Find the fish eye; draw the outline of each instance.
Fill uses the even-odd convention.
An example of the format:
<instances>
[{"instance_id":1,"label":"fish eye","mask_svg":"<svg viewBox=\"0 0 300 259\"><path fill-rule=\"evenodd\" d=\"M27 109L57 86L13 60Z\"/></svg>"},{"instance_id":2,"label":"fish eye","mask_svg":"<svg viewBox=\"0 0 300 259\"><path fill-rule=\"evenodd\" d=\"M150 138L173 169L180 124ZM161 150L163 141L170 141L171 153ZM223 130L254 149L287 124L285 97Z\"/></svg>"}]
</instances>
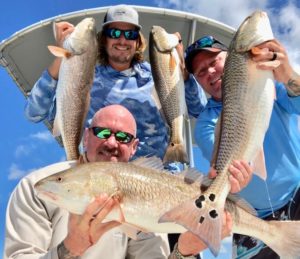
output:
<instances>
[{"instance_id":1,"label":"fish eye","mask_svg":"<svg viewBox=\"0 0 300 259\"><path fill-rule=\"evenodd\" d=\"M62 182L63 178L62 177L58 177L57 180L57 182Z\"/></svg>"}]
</instances>

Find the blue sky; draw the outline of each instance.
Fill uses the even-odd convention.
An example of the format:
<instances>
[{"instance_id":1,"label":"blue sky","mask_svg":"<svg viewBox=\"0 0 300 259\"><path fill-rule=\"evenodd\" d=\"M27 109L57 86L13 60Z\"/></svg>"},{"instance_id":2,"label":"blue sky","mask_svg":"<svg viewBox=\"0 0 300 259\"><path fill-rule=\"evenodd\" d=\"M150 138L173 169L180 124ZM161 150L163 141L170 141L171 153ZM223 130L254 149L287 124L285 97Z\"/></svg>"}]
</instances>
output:
<instances>
[{"instance_id":1,"label":"blue sky","mask_svg":"<svg viewBox=\"0 0 300 259\"><path fill-rule=\"evenodd\" d=\"M57 15L84 9L100 7L123 3L129 4L170 8L199 14L225 23L236 28L241 23L243 19L255 9L262 9L268 12L275 36L286 46L291 61L298 70L300 66L300 22L300 5L297 1L259 0L247 0L243 1L237 0L220 1L214 0L207 1L203 0L147 0L118 1L94 0L45 0L9 1L5 0L1 2L0 31L0 42L9 37L15 32L42 20L50 18ZM22 113L25 103L25 98L19 90L4 68L0 66L0 111L2 126L0 137L0 150L1 154L0 175L0 255L2 255L3 248L5 217L5 210L9 196L21 177L38 168L64 159L64 150L55 142L43 123L35 124L27 121ZM209 253L206 258L210 258Z\"/></svg>"}]
</instances>

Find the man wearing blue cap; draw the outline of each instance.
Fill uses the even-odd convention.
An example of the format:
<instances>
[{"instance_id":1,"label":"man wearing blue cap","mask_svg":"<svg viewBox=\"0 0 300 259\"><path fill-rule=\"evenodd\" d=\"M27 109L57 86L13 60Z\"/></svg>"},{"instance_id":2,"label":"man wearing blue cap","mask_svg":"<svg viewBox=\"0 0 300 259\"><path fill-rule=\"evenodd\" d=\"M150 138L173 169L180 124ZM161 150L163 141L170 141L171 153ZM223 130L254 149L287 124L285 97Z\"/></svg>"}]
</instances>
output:
<instances>
[{"instance_id":1,"label":"man wearing blue cap","mask_svg":"<svg viewBox=\"0 0 300 259\"><path fill-rule=\"evenodd\" d=\"M251 181L239 194L249 202L257 211L260 217L266 219L300 219L300 195L298 191L300 180L300 144L299 125L300 103L300 77L292 68L289 62L287 54L283 46L276 40L272 40L258 47L269 49L252 59L257 62L262 61L278 59L282 65L272 70L276 81L276 91L277 97L275 101L269 127L266 133L264 143L264 150L266 166L268 176L266 182L254 175ZM206 36L191 44L186 50L186 66L188 71L192 73L203 89L211 96L205 108L198 116L194 132L196 141L206 159L211 161L214 139L214 130L222 109L222 78L227 52L227 46L211 36ZM276 253L259 241L247 236L234 235L236 258L278 258ZM261 69L271 69L262 66Z\"/></svg>"}]
</instances>

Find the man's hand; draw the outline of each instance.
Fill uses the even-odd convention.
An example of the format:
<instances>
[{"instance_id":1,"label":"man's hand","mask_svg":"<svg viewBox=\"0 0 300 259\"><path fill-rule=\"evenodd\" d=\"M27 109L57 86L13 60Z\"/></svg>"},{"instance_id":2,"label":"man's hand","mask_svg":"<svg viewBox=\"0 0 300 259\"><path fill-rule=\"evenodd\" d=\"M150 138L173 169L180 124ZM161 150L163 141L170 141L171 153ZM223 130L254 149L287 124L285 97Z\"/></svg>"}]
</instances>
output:
<instances>
[{"instance_id":1,"label":"man's hand","mask_svg":"<svg viewBox=\"0 0 300 259\"><path fill-rule=\"evenodd\" d=\"M180 235L178 241L178 250L181 254L185 256L190 255L194 255L199 253L205 249L207 248L206 244L194 234L188 231ZM222 239L228 236L230 236L233 223L232 218L229 212L225 211L224 212L223 222L222 235Z\"/></svg>"},{"instance_id":2,"label":"man's hand","mask_svg":"<svg viewBox=\"0 0 300 259\"><path fill-rule=\"evenodd\" d=\"M104 233L120 224L119 222L113 221L106 222L104 223L102 222L116 204L116 201L104 194L95 199L92 203L89 204L85 211L83 215L70 214L69 221L68 230L68 234L64 241L64 245L71 255L75 256L79 256L83 255L85 251L99 240Z\"/></svg>"},{"instance_id":3,"label":"man's hand","mask_svg":"<svg viewBox=\"0 0 300 259\"><path fill-rule=\"evenodd\" d=\"M287 53L283 45L277 40L272 40L261 44L257 47L262 50L258 55L253 55L253 61L258 62L258 68L266 70L272 70L276 81L284 83L290 95L295 96L300 96L300 75L294 71L289 61ZM272 60L280 62L279 66L273 66Z\"/></svg>"},{"instance_id":4,"label":"man's hand","mask_svg":"<svg viewBox=\"0 0 300 259\"><path fill-rule=\"evenodd\" d=\"M252 178L253 170L253 168L247 163L248 162L235 160L231 166L230 164L229 170L230 174L229 178L231 186L231 191L229 192L234 193L238 192L248 185L248 184ZM209 174L209 178L215 178L217 175L217 171L213 168L211 168Z\"/></svg>"},{"instance_id":5,"label":"man's hand","mask_svg":"<svg viewBox=\"0 0 300 259\"><path fill-rule=\"evenodd\" d=\"M56 43L58 47L63 47L63 43L67 35L74 31L74 27L71 23L65 22L59 22L54 24L54 31L55 35ZM56 80L58 79L60 65L61 63L61 58L59 58L57 57L48 68L48 71L51 77Z\"/></svg>"},{"instance_id":6,"label":"man's hand","mask_svg":"<svg viewBox=\"0 0 300 259\"><path fill-rule=\"evenodd\" d=\"M63 47L63 43L67 35L71 34L74 30L75 26L70 23L66 22L59 22L54 24L55 36L56 42L58 47Z\"/></svg>"}]
</instances>

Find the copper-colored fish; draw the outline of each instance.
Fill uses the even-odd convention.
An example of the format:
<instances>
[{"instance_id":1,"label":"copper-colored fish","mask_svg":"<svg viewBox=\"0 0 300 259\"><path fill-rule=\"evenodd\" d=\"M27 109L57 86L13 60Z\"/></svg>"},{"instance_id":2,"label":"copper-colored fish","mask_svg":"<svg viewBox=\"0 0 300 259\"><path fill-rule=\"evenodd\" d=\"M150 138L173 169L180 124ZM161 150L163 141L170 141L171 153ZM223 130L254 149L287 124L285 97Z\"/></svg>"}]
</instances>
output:
<instances>
[{"instance_id":1,"label":"copper-colored fish","mask_svg":"<svg viewBox=\"0 0 300 259\"><path fill-rule=\"evenodd\" d=\"M164 162L172 162L176 161L184 163L188 163L188 158L184 141L184 116L186 116L187 112L185 101L185 88L182 73L182 59L183 53L178 53L176 48L179 43L179 37L175 34L169 34L161 26L153 26L149 38L149 57L156 90L161 104L163 113L170 128L170 140L164 158Z\"/></svg>"},{"instance_id":2,"label":"copper-colored fish","mask_svg":"<svg viewBox=\"0 0 300 259\"><path fill-rule=\"evenodd\" d=\"M67 160L76 160L79 156L79 146L83 132L84 124L90 103L90 89L92 85L94 77L94 71L97 55L97 45L95 20L92 18L86 18L77 24L74 30L65 40L63 44L63 48L49 46L49 49L55 56L62 57L62 60L59 72L59 78L56 93L56 114L53 131L54 136L61 135L67 158Z\"/></svg>"},{"instance_id":3,"label":"copper-colored fish","mask_svg":"<svg viewBox=\"0 0 300 259\"><path fill-rule=\"evenodd\" d=\"M132 228L136 230L163 233L181 233L188 229L200 237L202 232L198 227L202 223L194 216L198 209L200 188L202 178L195 180L195 175L200 175L195 169L189 168L184 174L192 176L193 183L185 182L182 175L175 175L168 172L162 171L163 166L160 160L155 158L141 158L130 163L114 162L99 162L82 164L40 180L35 186L38 197L63 208L73 213L82 214L89 203L93 200L95 196L104 193L119 200L120 206L116 208L108 215L107 220L116 220L122 223L127 229ZM243 205L243 201L237 199L227 200L226 209L232 214L234 223L233 232L250 235L261 240L269 246L283 258L294 257L300 255L300 221L264 221L251 214L247 206ZM169 218L173 218L175 222L169 222Z\"/></svg>"},{"instance_id":4,"label":"copper-colored fish","mask_svg":"<svg viewBox=\"0 0 300 259\"><path fill-rule=\"evenodd\" d=\"M224 69L224 74L222 78L222 94L223 110L217 126L215 142L214 156L212 160L212 165L217 169L218 175L208 189L199 198L199 209L194 216L202 220L199 228L202 238L207 244L213 253L217 255L220 249L221 237L222 218L225 201L230 189L229 174L228 169L234 160L244 160L252 163L256 173L260 173L260 175L264 180L266 177L266 173L263 150L263 142L266 131L268 127L273 105L275 94L275 90L272 71L262 70L257 69L257 65L250 56L260 50L256 46L266 41L273 39L273 34L267 14L260 11L256 11L244 20L235 35L229 48Z\"/></svg>"}]
</instances>

